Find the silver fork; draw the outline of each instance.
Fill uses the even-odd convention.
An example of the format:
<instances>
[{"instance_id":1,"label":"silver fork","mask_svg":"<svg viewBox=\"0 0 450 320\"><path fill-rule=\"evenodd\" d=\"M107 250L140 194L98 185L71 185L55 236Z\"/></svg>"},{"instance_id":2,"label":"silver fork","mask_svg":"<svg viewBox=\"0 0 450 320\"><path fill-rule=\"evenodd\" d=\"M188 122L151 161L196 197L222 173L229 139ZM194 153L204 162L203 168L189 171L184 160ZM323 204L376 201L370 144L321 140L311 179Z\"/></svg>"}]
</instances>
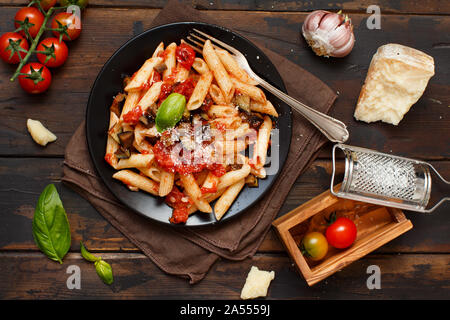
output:
<instances>
[{"instance_id":1,"label":"silver fork","mask_svg":"<svg viewBox=\"0 0 450 320\"><path fill-rule=\"evenodd\" d=\"M216 48L219 46L229 51L230 53L235 59L240 67L248 73L252 79L253 79L264 88L297 111L309 121L331 141L334 142L343 143L349 138L349 134L344 123L318 111L293 98L271 85L256 74L250 67L246 58L240 51L213 37L199 30L194 28L194 32L190 33L185 40L187 44L191 45L197 52L202 52L203 44L208 38Z\"/></svg>"}]
</instances>

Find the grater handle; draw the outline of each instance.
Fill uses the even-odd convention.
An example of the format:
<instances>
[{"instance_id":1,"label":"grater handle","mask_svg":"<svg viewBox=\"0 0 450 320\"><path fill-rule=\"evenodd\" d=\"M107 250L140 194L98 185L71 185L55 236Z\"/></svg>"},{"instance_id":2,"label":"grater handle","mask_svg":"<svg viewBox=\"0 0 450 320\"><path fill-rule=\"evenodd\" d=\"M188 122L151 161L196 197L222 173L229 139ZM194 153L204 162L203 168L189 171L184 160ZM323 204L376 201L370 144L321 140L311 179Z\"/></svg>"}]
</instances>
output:
<instances>
[{"instance_id":1,"label":"grater handle","mask_svg":"<svg viewBox=\"0 0 450 320\"><path fill-rule=\"evenodd\" d=\"M336 170L335 155L335 151L338 146L340 146L340 144L335 144L332 149L332 173L330 187L330 191L333 195L337 197L338 196L336 192L334 190L334 181Z\"/></svg>"},{"instance_id":2,"label":"grater handle","mask_svg":"<svg viewBox=\"0 0 450 320\"><path fill-rule=\"evenodd\" d=\"M446 201L450 201L450 197L444 197L436 204L431 208L430 209L426 209L422 212L428 213L430 213L432 212L444 202ZM448 185L450 185L450 182L443 178L437 170L430 164L428 164L428 165L438 177L441 181Z\"/></svg>"}]
</instances>

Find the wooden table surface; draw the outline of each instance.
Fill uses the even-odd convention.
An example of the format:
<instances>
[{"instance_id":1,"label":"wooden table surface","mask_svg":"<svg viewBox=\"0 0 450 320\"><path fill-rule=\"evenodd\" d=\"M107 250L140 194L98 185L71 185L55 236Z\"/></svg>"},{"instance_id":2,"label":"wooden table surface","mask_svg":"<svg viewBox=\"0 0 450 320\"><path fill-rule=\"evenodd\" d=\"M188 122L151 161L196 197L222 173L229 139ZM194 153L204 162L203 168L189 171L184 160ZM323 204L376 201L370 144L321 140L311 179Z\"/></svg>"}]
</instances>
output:
<instances>
[{"instance_id":1,"label":"wooden table surface","mask_svg":"<svg viewBox=\"0 0 450 320\"><path fill-rule=\"evenodd\" d=\"M115 50L128 39L145 30L164 5L165 1L125 0L91 0L89 8L82 14L83 30L80 38L69 45L70 54L65 66L53 72L53 84L47 93L39 96L27 96L16 83L7 81L15 68L0 62L0 298L5 299L110 299L238 299L251 265L276 272L276 277L271 285L267 299L388 299L449 298L450 280L450 204L445 204L430 215L405 212L414 225L412 230L312 287L308 287L289 259L273 230L269 232L255 256L240 262L220 260L200 283L191 286L186 280L165 274L105 220L90 204L61 182L64 150L69 139L84 117L90 88L99 70ZM347 144L362 146L390 153L429 161L450 180L450 3L446 0L411 1L407 0L339 1L272 1L192 0L193 4L215 19L217 24L228 26L251 40L257 40L319 77L339 94L331 114L348 124L351 137ZM435 59L436 71L424 94L397 127L381 123L367 124L353 120L353 111L372 56L379 46L390 42L395 42L413 47L432 55ZM62 265L47 259L34 244L31 229L31 221L39 194L49 182L56 185L68 215L72 236L72 246ZM349 14L355 26L356 43L351 55L343 59L328 59L315 56L298 33L308 11L316 9L336 10L343 9ZM296 182L278 215L284 214L327 189L331 174L330 145L326 145L314 164ZM97 276L93 267L80 257L78 242L85 239L87 247L101 254L113 267L116 282L111 286L104 285ZM59 139L43 149L31 140L26 128L27 118L42 120ZM0 0L0 32L12 31L15 12L26 4L27 0ZM381 30L369 30L366 26L368 4L379 4L381 9ZM73 263L81 268L81 290L68 290L66 268ZM366 285L367 269L372 264L381 268L381 289L369 290Z\"/></svg>"}]
</instances>

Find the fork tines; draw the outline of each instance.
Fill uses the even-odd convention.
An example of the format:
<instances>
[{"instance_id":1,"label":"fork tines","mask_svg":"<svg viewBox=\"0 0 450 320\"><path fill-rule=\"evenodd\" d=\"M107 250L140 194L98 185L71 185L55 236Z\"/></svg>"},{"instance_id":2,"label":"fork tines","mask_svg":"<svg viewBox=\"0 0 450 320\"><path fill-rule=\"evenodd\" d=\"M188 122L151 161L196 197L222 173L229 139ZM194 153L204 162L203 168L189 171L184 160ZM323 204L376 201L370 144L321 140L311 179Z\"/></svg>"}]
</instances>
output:
<instances>
[{"instance_id":1,"label":"fork tines","mask_svg":"<svg viewBox=\"0 0 450 320\"><path fill-rule=\"evenodd\" d=\"M202 53L203 46L205 42L209 39L211 41L214 48L225 49L229 50L233 53L235 53L236 49L235 49L221 41L193 27L193 31L189 33L189 34L186 38L186 39L185 43L189 45L196 51L200 53Z\"/></svg>"}]
</instances>

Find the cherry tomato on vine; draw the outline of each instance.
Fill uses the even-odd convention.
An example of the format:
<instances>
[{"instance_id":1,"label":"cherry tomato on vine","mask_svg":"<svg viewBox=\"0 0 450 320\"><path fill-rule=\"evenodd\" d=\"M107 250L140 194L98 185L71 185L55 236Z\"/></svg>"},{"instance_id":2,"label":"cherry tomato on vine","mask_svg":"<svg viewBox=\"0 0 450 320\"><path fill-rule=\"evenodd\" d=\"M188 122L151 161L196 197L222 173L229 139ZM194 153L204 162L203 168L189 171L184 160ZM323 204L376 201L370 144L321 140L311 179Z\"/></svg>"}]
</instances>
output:
<instances>
[{"instance_id":1,"label":"cherry tomato on vine","mask_svg":"<svg viewBox=\"0 0 450 320\"><path fill-rule=\"evenodd\" d=\"M25 50L29 50L29 46L27 40L21 35L17 33L11 32L5 32L0 38L0 55L1 59L8 63L12 64L16 64L20 62L19 54L23 59L27 52L20 51L19 53L14 53L11 57L12 51L13 53L12 47L16 46L18 50L21 48Z\"/></svg>"},{"instance_id":2,"label":"cherry tomato on vine","mask_svg":"<svg viewBox=\"0 0 450 320\"><path fill-rule=\"evenodd\" d=\"M318 261L325 257L328 251L328 245L327 241L325 237L322 233L316 232L311 232L306 234L301 243L300 247L303 255L308 258L314 261Z\"/></svg>"},{"instance_id":3,"label":"cherry tomato on vine","mask_svg":"<svg viewBox=\"0 0 450 320\"><path fill-rule=\"evenodd\" d=\"M44 21L44 16L38 8L34 7L24 7L17 12L15 16L15 20L14 24L16 28L21 27L21 24L28 24L29 26L28 31L31 37L35 37L39 31ZM23 29L19 31L23 36L27 36Z\"/></svg>"},{"instance_id":4,"label":"cherry tomato on vine","mask_svg":"<svg viewBox=\"0 0 450 320\"><path fill-rule=\"evenodd\" d=\"M41 6L43 10L48 11L50 8L55 6L57 2L57 0L41 0L39 1Z\"/></svg>"},{"instance_id":5,"label":"cherry tomato on vine","mask_svg":"<svg viewBox=\"0 0 450 320\"><path fill-rule=\"evenodd\" d=\"M37 47L37 51L47 51L48 55L41 53L37 53L37 57L39 61L43 64L48 67L58 67L62 65L66 60L68 56L68 48L64 41L59 41L59 39L51 37L53 38L47 38L41 41Z\"/></svg>"},{"instance_id":6,"label":"cherry tomato on vine","mask_svg":"<svg viewBox=\"0 0 450 320\"><path fill-rule=\"evenodd\" d=\"M176 54L176 60L185 68L189 70L191 67L194 61L195 57L195 51L188 45L184 43L183 43L178 46L177 45Z\"/></svg>"},{"instance_id":7,"label":"cherry tomato on vine","mask_svg":"<svg viewBox=\"0 0 450 320\"><path fill-rule=\"evenodd\" d=\"M333 222L329 225L326 231L326 237L329 244L334 247L340 249L346 248L352 245L356 238L357 234L357 230L356 226L353 221L349 219L344 217L340 217Z\"/></svg>"},{"instance_id":8,"label":"cherry tomato on vine","mask_svg":"<svg viewBox=\"0 0 450 320\"><path fill-rule=\"evenodd\" d=\"M54 29L60 28L65 26L67 27L66 31L67 35L63 33L62 39L66 41L70 41L78 38L81 32L81 19L75 14L70 13L66 12L61 12L54 16L51 24L51 28ZM60 32L54 30L53 33L56 37L60 37Z\"/></svg>"},{"instance_id":9,"label":"cherry tomato on vine","mask_svg":"<svg viewBox=\"0 0 450 320\"><path fill-rule=\"evenodd\" d=\"M88 0L59 0L59 2L61 6L77 5L81 8L79 9L84 9L88 4Z\"/></svg>"},{"instance_id":10,"label":"cherry tomato on vine","mask_svg":"<svg viewBox=\"0 0 450 320\"><path fill-rule=\"evenodd\" d=\"M24 90L29 93L34 94L42 93L48 89L51 83L51 74L48 68L43 65L39 63L28 63L21 69L20 73L24 73L19 76L19 83Z\"/></svg>"}]
</instances>

